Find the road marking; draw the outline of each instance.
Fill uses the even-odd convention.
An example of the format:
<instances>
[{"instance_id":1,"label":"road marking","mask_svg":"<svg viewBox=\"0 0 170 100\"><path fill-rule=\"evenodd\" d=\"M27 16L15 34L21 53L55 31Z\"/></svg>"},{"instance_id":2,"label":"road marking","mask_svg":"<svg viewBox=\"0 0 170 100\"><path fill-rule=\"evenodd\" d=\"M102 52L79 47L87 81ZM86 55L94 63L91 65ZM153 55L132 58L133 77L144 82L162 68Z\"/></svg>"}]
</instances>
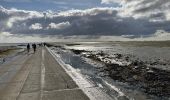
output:
<instances>
[{"instance_id":1,"label":"road marking","mask_svg":"<svg viewBox=\"0 0 170 100\"><path fill-rule=\"evenodd\" d=\"M46 92L56 92L63 91L67 91L78 90L82 90L79 88L74 88L72 89L61 89L49 91L43 91Z\"/></svg>"},{"instance_id":2,"label":"road marking","mask_svg":"<svg viewBox=\"0 0 170 100\"><path fill-rule=\"evenodd\" d=\"M40 93L41 97L40 100L42 100L43 96L43 91L45 84L45 68L44 64L45 58L44 57L45 51L46 50L42 49L42 55L41 68L41 90L40 91L41 95Z\"/></svg>"}]
</instances>

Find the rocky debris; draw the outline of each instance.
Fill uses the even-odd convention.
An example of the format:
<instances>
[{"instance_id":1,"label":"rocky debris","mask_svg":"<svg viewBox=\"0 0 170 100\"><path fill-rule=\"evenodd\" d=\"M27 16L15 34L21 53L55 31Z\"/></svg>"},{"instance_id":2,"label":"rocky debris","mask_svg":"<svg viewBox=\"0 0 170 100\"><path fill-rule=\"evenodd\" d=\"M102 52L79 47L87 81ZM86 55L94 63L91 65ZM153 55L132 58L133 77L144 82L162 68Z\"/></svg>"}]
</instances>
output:
<instances>
[{"instance_id":1,"label":"rocky debris","mask_svg":"<svg viewBox=\"0 0 170 100\"><path fill-rule=\"evenodd\" d=\"M150 68L145 65L142 61L136 61L131 64L132 65L126 66L121 66L117 64L106 64L106 69L105 67L104 72L109 72L109 75L112 79L117 80L123 82L129 83L131 85L135 86L137 85L145 91L143 92L153 95L162 96L166 96L170 97L170 72L163 70L162 70L155 68Z\"/></svg>"},{"instance_id":2,"label":"rocky debris","mask_svg":"<svg viewBox=\"0 0 170 100\"><path fill-rule=\"evenodd\" d=\"M164 60L161 61L160 59L151 61L142 61L138 59L133 59L134 56L132 55L125 55L117 53L113 55L110 55L102 51L94 52L82 50L71 50L76 54L81 55L87 58L89 58L95 61L105 64L105 66L104 67L100 67L97 69L99 72L98 76L99 75L103 77L108 76L115 80L122 82L127 83L132 86L135 86L139 88L146 93L153 95L159 96L170 97L170 72L165 70L163 70L156 68L155 68L151 66L160 65L164 65L162 66L168 65L169 62L165 62ZM125 62L125 64L122 63Z\"/></svg>"},{"instance_id":3,"label":"rocky debris","mask_svg":"<svg viewBox=\"0 0 170 100\"><path fill-rule=\"evenodd\" d=\"M87 52L84 50L79 50L71 49L72 52L78 55L84 52Z\"/></svg>"},{"instance_id":4,"label":"rocky debris","mask_svg":"<svg viewBox=\"0 0 170 100\"><path fill-rule=\"evenodd\" d=\"M115 58L120 59L123 57L122 54L119 54L118 53L114 54L115 56Z\"/></svg>"},{"instance_id":5,"label":"rocky debris","mask_svg":"<svg viewBox=\"0 0 170 100\"><path fill-rule=\"evenodd\" d=\"M62 50L63 46L59 45L56 45L53 47L57 48L61 48Z\"/></svg>"}]
</instances>

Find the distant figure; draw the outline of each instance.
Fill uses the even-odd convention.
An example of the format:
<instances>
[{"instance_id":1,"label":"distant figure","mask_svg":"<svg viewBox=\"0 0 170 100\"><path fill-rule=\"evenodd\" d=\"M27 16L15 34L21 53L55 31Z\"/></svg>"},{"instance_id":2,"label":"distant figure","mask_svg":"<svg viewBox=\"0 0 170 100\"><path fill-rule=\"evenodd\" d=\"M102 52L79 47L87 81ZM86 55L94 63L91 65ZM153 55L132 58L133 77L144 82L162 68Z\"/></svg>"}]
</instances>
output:
<instances>
[{"instance_id":1,"label":"distant figure","mask_svg":"<svg viewBox=\"0 0 170 100\"><path fill-rule=\"evenodd\" d=\"M3 58L3 63L5 63L5 58Z\"/></svg>"},{"instance_id":2,"label":"distant figure","mask_svg":"<svg viewBox=\"0 0 170 100\"><path fill-rule=\"evenodd\" d=\"M46 43L43 43L44 46L46 46Z\"/></svg>"},{"instance_id":3,"label":"distant figure","mask_svg":"<svg viewBox=\"0 0 170 100\"><path fill-rule=\"evenodd\" d=\"M36 48L36 44L32 44L32 47L35 54Z\"/></svg>"},{"instance_id":4,"label":"distant figure","mask_svg":"<svg viewBox=\"0 0 170 100\"><path fill-rule=\"evenodd\" d=\"M29 53L30 49L30 44L28 42L27 47L27 53Z\"/></svg>"}]
</instances>

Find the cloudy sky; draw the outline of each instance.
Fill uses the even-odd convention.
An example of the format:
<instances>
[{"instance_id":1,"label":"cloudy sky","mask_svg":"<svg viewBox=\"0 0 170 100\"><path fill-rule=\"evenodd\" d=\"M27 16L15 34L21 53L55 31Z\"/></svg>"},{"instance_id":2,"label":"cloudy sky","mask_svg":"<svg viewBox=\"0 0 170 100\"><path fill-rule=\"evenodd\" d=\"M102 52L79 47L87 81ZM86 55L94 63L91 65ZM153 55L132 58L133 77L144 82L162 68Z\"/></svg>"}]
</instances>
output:
<instances>
[{"instance_id":1,"label":"cloudy sky","mask_svg":"<svg viewBox=\"0 0 170 100\"><path fill-rule=\"evenodd\" d=\"M140 38L157 39L159 38L169 40L170 34L170 0L0 0L0 41L4 42L5 41L23 41L28 40L26 41L45 40L50 40L55 37L60 38L75 37L73 38L83 36L83 38L101 38L101 36L112 36L116 39L135 39Z\"/></svg>"}]
</instances>

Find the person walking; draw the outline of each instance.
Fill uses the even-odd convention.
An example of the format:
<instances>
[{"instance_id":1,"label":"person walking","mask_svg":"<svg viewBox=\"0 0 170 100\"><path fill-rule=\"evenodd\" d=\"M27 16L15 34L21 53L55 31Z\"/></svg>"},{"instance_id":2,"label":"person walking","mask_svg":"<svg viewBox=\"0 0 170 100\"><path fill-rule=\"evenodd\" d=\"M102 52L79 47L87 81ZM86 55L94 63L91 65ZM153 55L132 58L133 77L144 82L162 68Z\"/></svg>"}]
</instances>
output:
<instances>
[{"instance_id":1,"label":"person walking","mask_svg":"<svg viewBox=\"0 0 170 100\"><path fill-rule=\"evenodd\" d=\"M32 47L35 54L36 51L36 44L34 44L36 43L32 44Z\"/></svg>"},{"instance_id":2,"label":"person walking","mask_svg":"<svg viewBox=\"0 0 170 100\"><path fill-rule=\"evenodd\" d=\"M30 49L30 44L28 42L27 47L27 53L29 53Z\"/></svg>"}]
</instances>

